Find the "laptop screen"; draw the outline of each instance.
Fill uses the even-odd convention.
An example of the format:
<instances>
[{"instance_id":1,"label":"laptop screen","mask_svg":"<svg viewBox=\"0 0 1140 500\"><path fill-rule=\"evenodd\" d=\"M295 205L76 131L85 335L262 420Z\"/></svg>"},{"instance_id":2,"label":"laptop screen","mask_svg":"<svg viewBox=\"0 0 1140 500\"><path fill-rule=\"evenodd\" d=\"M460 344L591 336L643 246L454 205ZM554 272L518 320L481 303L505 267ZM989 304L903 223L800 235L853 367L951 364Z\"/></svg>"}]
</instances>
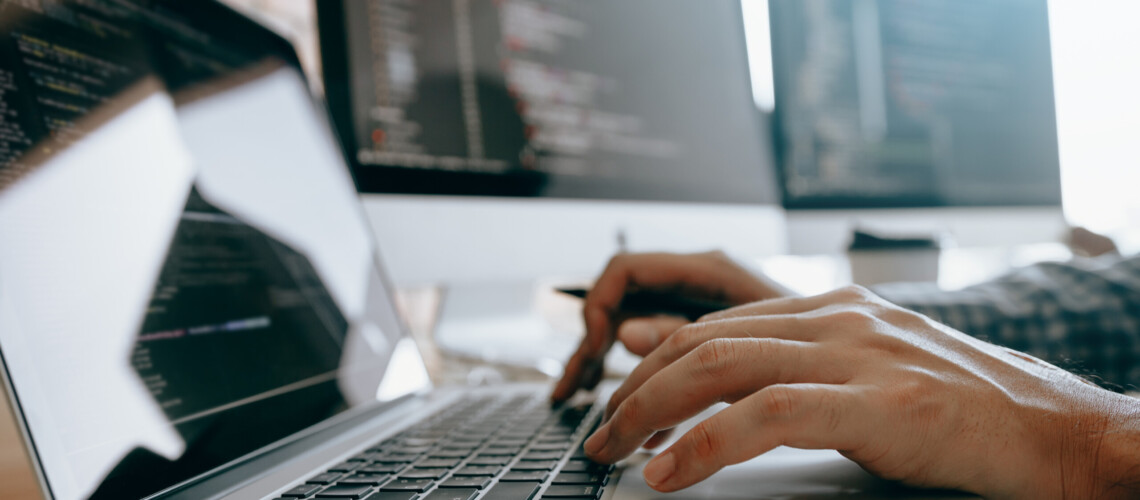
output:
<instances>
[{"instance_id":1,"label":"laptop screen","mask_svg":"<svg viewBox=\"0 0 1140 500\"><path fill-rule=\"evenodd\" d=\"M289 44L217 3L152 0L0 0L0 347L8 379L51 494L57 498L133 498L149 495L235 460L336 415L423 387L426 380L394 311L351 180L322 112L312 101ZM397 370L398 352L409 353L413 372Z\"/></svg>"}]
</instances>

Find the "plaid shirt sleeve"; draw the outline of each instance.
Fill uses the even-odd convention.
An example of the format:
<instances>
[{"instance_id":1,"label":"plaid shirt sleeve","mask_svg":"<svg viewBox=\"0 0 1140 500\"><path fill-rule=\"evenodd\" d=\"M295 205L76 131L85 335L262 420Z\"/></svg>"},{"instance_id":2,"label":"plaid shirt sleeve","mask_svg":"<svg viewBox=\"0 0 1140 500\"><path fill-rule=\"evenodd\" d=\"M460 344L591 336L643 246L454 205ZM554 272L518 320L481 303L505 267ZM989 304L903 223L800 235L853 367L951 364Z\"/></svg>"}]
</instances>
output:
<instances>
[{"instance_id":1,"label":"plaid shirt sleeve","mask_svg":"<svg viewBox=\"0 0 1140 500\"><path fill-rule=\"evenodd\" d=\"M967 334L1032 355L1086 376L1111 388L1135 390L1140 386L1140 255L1125 259L1045 263L1019 269L998 279L957 291L942 291L933 284L892 284L875 287L874 291L889 301L928 316Z\"/></svg>"}]
</instances>

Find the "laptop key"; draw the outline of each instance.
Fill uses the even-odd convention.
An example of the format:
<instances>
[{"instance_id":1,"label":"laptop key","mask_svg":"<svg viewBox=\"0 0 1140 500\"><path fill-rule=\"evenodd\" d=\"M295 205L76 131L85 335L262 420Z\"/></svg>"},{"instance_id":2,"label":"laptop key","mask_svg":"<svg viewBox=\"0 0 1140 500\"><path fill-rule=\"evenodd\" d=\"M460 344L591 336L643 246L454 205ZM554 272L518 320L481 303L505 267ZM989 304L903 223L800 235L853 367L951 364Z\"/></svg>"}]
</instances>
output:
<instances>
[{"instance_id":1,"label":"laptop key","mask_svg":"<svg viewBox=\"0 0 1140 500\"><path fill-rule=\"evenodd\" d=\"M456 466L460 463L460 459L454 458L440 458L438 459L430 458L428 459L422 460L414 465L415 468L451 468Z\"/></svg>"},{"instance_id":2,"label":"laptop key","mask_svg":"<svg viewBox=\"0 0 1140 500\"><path fill-rule=\"evenodd\" d=\"M513 470L506 473L499 481L530 482L544 482L547 477L547 473L544 471L521 471Z\"/></svg>"},{"instance_id":3,"label":"laptop key","mask_svg":"<svg viewBox=\"0 0 1140 500\"><path fill-rule=\"evenodd\" d=\"M455 472L455 476L494 476L501 470L501 466L487 465L477 465L475 466L467 466L462 468Z\"/></svg>"},{"instance_id":4,"label":"laptop key","mask_svg":"<svg viewBox=\"0 0 1140 500\"><path fill-rule=\"evenodd\" d=\"M522 456L519 460L528 461L535 461L558 460L563 456L564 452L558 451L532 451Z\"/></svg>"},{"instance_id":5,"label":"laptop key","mask_svg":"<svg viewBox=\"0 0 1140 500\"><path fill-rule=\"evenodd\" d=\"M480 455L468 461L468 465L504 465L508 463L513 459L509 456L486 456Z\"/></svg>"},{"instance_id":6,"label":"laptop key","mask_svg":"<svg viewBox=\"0 0 1140 500\"><path fill-rule=\"evenodd\" d=\"M343 475L339 473L322 473L324 474L319 474L310 478L305 482L312 484L330 484L334 482Z\"/></svg>"},{"instance_id":7,"label":"laptop key","mask_svg":"<svg viewBox=\"0 0 1140 500\"><path fill-rule=\"evenodd\" d=\"M430 446L435 443L435 439L425 438L406 438L402 440L402 445L412 447L426 446Z\"/></svg>"},{"instance_id":8,"label":"laptop key","mask_svg":"<svg viewBox=\"0 0 1140 500\"><path fill-rule=\"evenodd\" d=\"M378 486L382 484L392 477L391 475L357 474L341 480L336 483L339 484L348 484L363 485Z\"/></svg>"},{"instance_id":9,"label":"laptop key","mask_svg":"<svg viewBox=\"0 0 1140 500\"><path fill-rule=\"evenodd\" d=\"M438 489L420 499L421 500L471 500L479 493L479 489Z\"/></svg>"},{"instance_id":10,"label":"laptop key","mask_svg":"<svg viewBox=\"0 0 1140 500\"><path fill-rule=\"evenodd\" d=\"M551 470L557 465L557 461L552 460L550 461L531 461L519 462L512 467L512 470L521 470L534 471L541 470L546 471Z\"/></svg>"},{"instance_id":11,"label":"laptop key","mask_svg":"<svg viewBox=\"0 0 1140 500\"><path fill-rule=\"evenodd\" d=\"M371 486L363 485L335 485L320 492L316 497L318 498L360 499L372 491Z\"/></svg>"},{"instance_id":12,"label":"laptop key","mask_svg":"<svg viewBox=\"0 0 1140 500\"><path fill-rule=\"evenodd\" d=\"M406 454L395 453L391 454L387 454L376 459L377 462L382 463L407 463L415 461L420 458L420 454Z\"/></svg>"},{"instance_id":13,"label":"laptop key","mask_svg":"<svg viewBox=\"0 0 1140 500\"><path fill-rule=\"evenodd\" d=\"M430 458L463 458L471 454L472 449L443 449L429 453Z\"/></svg>"},{"instance_id":14,"label":"laptop key","mask_svg":"<svg viewBox=\"0 0 1140 500\"><path fill-rule=\"evenodd\" d=\"M413 492L387 491L379 491L368 496L363 500L411 500L415 498L417 494Z\"/></svg>"},{"instance_id":15,"label":"laptop key","mask_svg":"<svg viewBox=\"0 0 1140 500\"><path fill-rule=\"evenodd\" d=\"M334 466L329 469L328 468L328 472L351 472L355 470L365 466L366 464L356 461L347 461L340 464Z\"/></svg>"},{"instance_id":16,"label":"laptop key","mask_svg":"<svg viewBox=\"0 0 1140 500\"><path fill-rule=\"evenodd\" d=\"M491 483L491 479L487 477L453 477L439 484L439 488L471 488L482 489Z\"/></svg>"},{"instance_id":17,"label":"laptop key","mask_svg":"<svg viewBox=\"0 0 1140 500\"><path fill-rule=\"evenodd\" d=\"M599 486L589 485L553 485L545 491L543 498L597 498L602 490Z\"/></svg>"},{"instance_id":18,"label":"laptop key","mask_svg":"<svg viewBox=\"0 0 1140 500\"><path fill-rule=\"evenodd\" d=\"M553 484L591 485L604 485L607 479L607 475L601 473L577 472L563 472L554 477Z\"/></svg>"},{"instance_id":19,"label":"laptop key","mask_svg":"<svg viewBox=\"0 0 1140 500\"><path fill-rule=\"evenodd\" d=\"M412 469L401 474L399 478L416 479L439 479L446 475L450 469L446 468L435 468L433 469Z\"/></svg>"},{"instance_id":20,"label":"laptop key","mask_svg":"<svg viewBox=\"0 0 1140 500\"><path fill-rule=\"evenodd\" d=\"M455 437L445 441L442 445L443 448L479 448L485 439L476 437L464 437Z\"/></svg>"},{"instance_id":21,"label":"laptop key","mask_svg":"<svg viewBox=\"0 0 1140 500\"><path fill-rule=\"evenodd\" d=\"M481 500L531 500L539 489L541 483L507 482L499 482L483 496Z\"/></svg>"},{"instance_id":22,"label":"laptop key","mask_svg":"<svg viewBox=\"0 0 1140 500\"><path fill-rule=\"evenodd\" d=\"M562 452L568 449L571 445L567 442L541 442L531 446L531 451L557 451Z\"/></svg>"},{"instance_id":23,"label":"laptop key","mask_svg":"<svg viewBox=\"0 0 1140 500\"><path fill-rule=\"evenodd\" d=\"M431 479L396 479L380 487L382 491L407 491L424 492L430 487L433 482Z\"/></svg>"},{"instance_id":24,"label":"laptop key","mask_svg":"<svg viewBox=\"0 0 1140 500\"><path fill-rule=\"evenodd\" d=\"M501 439L494 440L491 444L491 446L512 447L521 447L526 445L530 441L526 439Z\"/></svg>"},{"instance_id":25,"label":"laptop key","mask_svg":"<svg viewBox=\"0 0 1140 500\"><path fill-rule=\"evenodd\" d=\"M475 444L468 442L448 442L441 445L441 449L452 450L465 450L469 452L472 451L480 446L480 444Z\"/></svg>"},{"instance_id":26,"label":"laptop key","mask_svg":"<svg viewBox=\"0 0 1140 500\"><path fill-rule=\"evenodd\" d=\"M356 470L356 474L390 474L398 472L406 467L401 463L399 464L373 464Z\"/></svg>"},{"instance_id":27,"label":"laptop key","mask_svg":"<svg viewBox=\"0 0 1140 500\"><path fill-rule=\"evenodd\" d=\"M312 495L322 488L322 485L310 484L303 484L290 489L281 494L283 495L281 496L293 498L304 498Z\"/></svg>"}]
</instances>

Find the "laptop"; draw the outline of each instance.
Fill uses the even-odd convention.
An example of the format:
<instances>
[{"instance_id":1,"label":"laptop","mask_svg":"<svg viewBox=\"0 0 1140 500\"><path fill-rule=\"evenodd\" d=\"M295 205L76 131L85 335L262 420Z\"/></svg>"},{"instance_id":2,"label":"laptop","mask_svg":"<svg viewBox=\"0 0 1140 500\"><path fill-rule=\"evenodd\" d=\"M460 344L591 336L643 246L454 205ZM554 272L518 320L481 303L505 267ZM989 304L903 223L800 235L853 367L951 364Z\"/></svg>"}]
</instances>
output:
<instances>
[{"instance_id":1,"label":"laptop","mask_svg":"<svg viewBox=\"0 0 1140 500\"><path fill-rule=\"evenodd\" d=\"M322 107L313 101L292 47L272 32L216 2L164 0L0 0L0 341L4 383L46 498L477 500L527 500L535 498L643 499L661 497L641 480L644 452L615 468L586 460L580 445L601 417L589 394L555 410L546 403L546 385L432 388L418 350L401 322L343 157ZM857 499L912 494L870 476L835 453L781 449L725 471L674 498L815 498L835 494Z\"/></svg>"}]
</instances>

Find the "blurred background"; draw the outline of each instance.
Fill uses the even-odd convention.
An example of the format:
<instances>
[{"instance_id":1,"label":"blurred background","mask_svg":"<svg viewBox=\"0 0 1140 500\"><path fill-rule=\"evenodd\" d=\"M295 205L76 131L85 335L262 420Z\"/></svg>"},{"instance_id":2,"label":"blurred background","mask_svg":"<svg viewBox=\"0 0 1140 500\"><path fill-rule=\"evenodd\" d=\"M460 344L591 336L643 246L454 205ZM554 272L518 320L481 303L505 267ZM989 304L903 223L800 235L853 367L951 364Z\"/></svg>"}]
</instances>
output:
<instances>
[{"instance_id":1,"label":"blurred background","mask_svg":"<svg viewBox=\"0 0 1140 500\"><path fill-rule=\"evenodd\" d=\"M968 286L1034 262L1140 250L1140 157L1133 134L1140 133L1140 65L1132 61L1140 36L1130 25L1140 6L1130 0L787 0L653 1L463 0L410 2L399 0L224 0L294 41L315 93L327 103L388 269L404 297L432 297L423 305L407 305L433 319L422 327L446 351L479 359L534 366L554 374L581 332L575 310L551 291L551 284L587 284L614 252L723 250L805 294L852 282L935 281L949 290ZM551 330L551 311L567 311Z\"/></svg>"},{"instance_id":2,"label":"blurred background","mask_svg":"<svg viewBox=\"0 0 1140 500\"><path fill-rule=\"evenodd\" d=\"M1126 250L1140 249L1140 197L1134 192L1140 184L1139 152L1136 135L1140 129L1140 63L1131 61L1135 58L1132 48L1140 45L1140 31L1133 29L1132 21L1140 15L1140 4L1130 0L1049 0L1048 4L1050 36L1065 217L1071 223L1111 236ZM224 0L234 7L259 19L295 41L315 89L322 89L315 6L312 0ZM771 70L771 48L767 0L742 0L756 103L763 109L771 110L774 103Z\"/></svg>"}]
</instances>

